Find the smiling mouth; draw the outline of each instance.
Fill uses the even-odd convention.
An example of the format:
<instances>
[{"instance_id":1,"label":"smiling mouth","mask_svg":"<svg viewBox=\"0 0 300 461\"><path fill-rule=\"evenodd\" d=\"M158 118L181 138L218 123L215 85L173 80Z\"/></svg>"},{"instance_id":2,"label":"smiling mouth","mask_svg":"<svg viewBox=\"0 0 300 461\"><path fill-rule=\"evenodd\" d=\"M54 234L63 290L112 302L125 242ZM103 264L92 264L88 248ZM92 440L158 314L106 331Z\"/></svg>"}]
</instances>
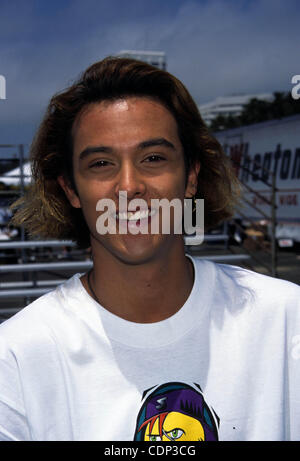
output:
<instances>
[{"instance_id":1,"label":"smiling mouth","mask_svg":"<svg viewBox=\"0 0 300 461\"><path fill-rule=\"evenodd\" d=\"M129 211L125 212L121 212L119 213L117 212L113 214L113 218L121 222L135 222L148 219L152 217L156 213L156 209L148 209L144 210L140 210L133 212Z\"/></svg>"}]
</instances>

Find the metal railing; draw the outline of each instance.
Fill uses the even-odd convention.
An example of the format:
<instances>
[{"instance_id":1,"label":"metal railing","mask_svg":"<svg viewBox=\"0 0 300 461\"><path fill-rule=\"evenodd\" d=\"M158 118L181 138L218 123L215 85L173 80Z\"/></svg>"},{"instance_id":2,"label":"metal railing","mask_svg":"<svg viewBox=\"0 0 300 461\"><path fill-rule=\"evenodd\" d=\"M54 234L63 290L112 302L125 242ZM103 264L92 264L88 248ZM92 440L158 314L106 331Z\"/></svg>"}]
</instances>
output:
<instances>
[{"instance_id":1,"label":"metal railing","mask_svg":"<svg viewBox=\"0 0 300 461\"><path fill-rule=\"evenodd\" d=\"M276 215L277 206L276 203L276 195L277 191L276 184L276 176L274 172L263 167L259 164L255 162L252 163L255 167L255 172L251 171L249 168L245 167L239 163L233 161L231 162L240 169L245 171L252 176L256 175L256 181L262 182L265 186L269 187L269 192L271 195L271 200L269 200L261 194L246 184L245 181L240 181L244 188L248 190L249 192L269 206L269 214L264 211L243 196L241 201L253 210L265 220L270 223L270 234L263 232L263 228L257 224L258 220L254 220L245 215L240 208L236 212L241 216L243 220L251 222L253 228L258 230L263 234L266 240L270 235L270 244L271 242L270 252L265 246L250 235L247 235L248 238L254 240L256 245L258 245L263 253L269 253L271 261L269 265L251 251L247 249L243 245L243 249L257 262L266 268L271 276L276 277L278 276L277 267L277 260L276 227L277 222ZM259 169L266 174L267 177L271 177L271 184L262 177L257 176L258 171ZM235 221L235 225L242 231L245 230Z\"/></svg>"}]
</instances>

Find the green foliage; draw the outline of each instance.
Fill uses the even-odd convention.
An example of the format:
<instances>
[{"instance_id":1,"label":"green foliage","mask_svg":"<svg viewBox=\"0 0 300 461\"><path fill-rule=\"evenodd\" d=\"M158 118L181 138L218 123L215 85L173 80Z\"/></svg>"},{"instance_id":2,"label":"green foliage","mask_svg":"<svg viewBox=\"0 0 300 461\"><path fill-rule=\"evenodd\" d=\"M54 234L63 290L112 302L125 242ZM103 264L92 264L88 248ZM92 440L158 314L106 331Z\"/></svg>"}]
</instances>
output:
<instances>
[{"instance_id":1,"label":"green foliage","mask_svg":"<svg viewBox=\"0 0 300 461\"><path fill-rule=\"evenodd\" d=\"M235 117L231 116L225 116L221 115L215 118L212 122L210 128L214 132L237 127L261 122L274 119L278 119L300 113L300 100L293 99L290 93L279 92L275 92L273 101L271 102L260 100L256 98L251 99L245 106L241 114Z\"/></svg>"}]
</instances>

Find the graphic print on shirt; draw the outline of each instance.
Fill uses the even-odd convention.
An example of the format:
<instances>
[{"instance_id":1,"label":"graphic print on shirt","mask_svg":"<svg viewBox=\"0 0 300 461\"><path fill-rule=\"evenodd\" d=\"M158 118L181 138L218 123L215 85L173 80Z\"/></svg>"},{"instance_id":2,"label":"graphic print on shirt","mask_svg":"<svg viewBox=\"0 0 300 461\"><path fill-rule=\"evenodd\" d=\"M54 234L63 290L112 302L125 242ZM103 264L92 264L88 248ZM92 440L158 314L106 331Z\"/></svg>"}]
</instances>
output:
<instances>
[{"instance_id":1,"label":"graphic print on shirt","mask_svg":"<svg viewBox=\"0 0 300 461\"><path fill-rule=\"evenodd\" d=\"M176 382L171 382L149 389L144 392L143 398L144 402L138 415L134 440L141 441L218 441L218 435L219 419L213 410L206 404L203 394L199 385L197 384L193 387L184 383Z\"/></svg>"}]
</instances>

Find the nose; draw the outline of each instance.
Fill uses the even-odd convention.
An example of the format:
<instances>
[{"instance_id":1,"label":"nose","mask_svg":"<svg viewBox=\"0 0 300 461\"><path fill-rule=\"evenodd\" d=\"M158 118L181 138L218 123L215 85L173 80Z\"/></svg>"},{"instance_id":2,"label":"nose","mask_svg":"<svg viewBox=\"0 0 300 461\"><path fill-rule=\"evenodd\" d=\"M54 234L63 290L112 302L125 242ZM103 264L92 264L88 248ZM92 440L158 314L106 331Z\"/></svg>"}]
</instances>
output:
<instances>
[{"instance_id":1,"label":"nose","mask_svg":"<svg viewBox=\"0 0 300 461\"><path fill-rule=\"evenodd\" d=\"M146 185L144 179L141 174L136 167L131 161L124 161L120 168L117 181L115 192L118 197L120 191L127 191L127 199L140 198L144 195L146 189Z\"/></svg>"}]
</instances>

